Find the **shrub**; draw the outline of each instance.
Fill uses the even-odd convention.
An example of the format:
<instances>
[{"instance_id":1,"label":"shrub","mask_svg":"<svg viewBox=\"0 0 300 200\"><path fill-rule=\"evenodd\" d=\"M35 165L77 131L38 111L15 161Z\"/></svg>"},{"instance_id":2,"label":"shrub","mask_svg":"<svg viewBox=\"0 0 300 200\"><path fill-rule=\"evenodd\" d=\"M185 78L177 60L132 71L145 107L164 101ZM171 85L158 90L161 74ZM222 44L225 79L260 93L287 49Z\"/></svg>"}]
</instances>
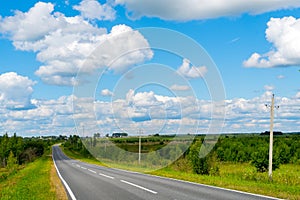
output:
<instances>
[{"instance_id":1,"label":"shrub","mask_svg":"<svg viewBox=\"0 0 300 200\"><path fill-rule=\"evenodd\" d=\"M256 167L257 171L260 172L264 172L268 170L269 162L269 153L268 148L264 147L260 147L257 151L252 154L252 160L251 164ZM274 156L273 154L273 159L272 166L273 170L276 170L278 167L279 169L280 161L280 160L276 154Z\"/></svg>"},{"instance_id":2,"label":"shrub","mask_svg":"<svg viewBox=\"0 0 300 200\"><path fill-rule=\"evenodd\" d=\"M199 151L201 146L201 142L197 142L191 146L189 151L188 158L190 160L194 173L204 175L219 175L219 168L216 163L217 163L217 154L212 152L213 153L208 154L204 157L202 157L199 155Z\"/></svg>"},{"instance_id":3,"label":"shrub","mask_svg":"<svg viewBox=\"0 0 300 200\"><path fill-rule=\"evenodd\" d=\"M12 174L16 172L18 167L17 160L17 159L14 155L12 151L10 151L10 153L8 157L7 164L7 166L6 167L10 175L11 174Z\"/></svg>"}]
</instances>

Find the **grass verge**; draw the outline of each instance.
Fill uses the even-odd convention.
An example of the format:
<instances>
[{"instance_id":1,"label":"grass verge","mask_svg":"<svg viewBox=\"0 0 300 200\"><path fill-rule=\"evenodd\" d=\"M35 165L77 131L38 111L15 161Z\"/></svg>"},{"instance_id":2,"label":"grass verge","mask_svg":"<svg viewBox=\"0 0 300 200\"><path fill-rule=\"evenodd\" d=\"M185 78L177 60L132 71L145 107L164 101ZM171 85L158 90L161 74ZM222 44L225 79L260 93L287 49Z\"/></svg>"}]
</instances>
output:
<instances>
[{"instance_id":1,"label":"grass verge","mask_svg":"<svg viewBox=\"0 0 300 200\"><path fill-rule=\"evenodd\" d=\"M50 181L51 191L54 191L57 200L68 200L67 194L63 185L60 179L57 174L56 169L53 162L51 162L50 177Z\"/></svg>"},{"instance_id":2,"label":"grass verge","mask_svg":"<svg viewBox=\"0 0 300 200\"><path fill-rule=\"evenodd\" d=\"M0 200L18 200L20 199L25 200L53 200L57 199L66 200L67 198L66 193L64 193L64 189L59 179L56 174L51 157L52 156L44 156L27 165L22 169L15 174L10 176L7 179L0 182Z\"/></svg>"},{"instance_id":3,"label":"grass verge","mask_svg":"<svg viewBox=\"0 0 300 200\"><path fill-rule=\"evenodd\" d=\"M220 176L199 175L187 172L180 172L175 170L168 167L152 172L150 174L194 182L204 184L247 192L257 194L265 195L279 198L288 199L300 199L300 192L299 188L300 182L300 166L294 165L282 165L280 169L276 170L273 175L273 182L269 182L267 173L257 173L254 168L250 165L246 163L240 164L225 163L220 166ZM289 173L294 170L294 175Z\"/></svg>"},{"instance_id":4,"label":"grass verge","mask_svg":"<svg viewBox=\"0 0 300 200\"><path fill-rule=\"evenodd\" d=\"M83 161L81 162L86 162L92 164L100 165L101 166L106 166L98 160L93 157L94 158L87 158L76 152L75 152L63 147L64 146L60 146L60 147L63 151L68 157L73 159Z\"/></svg>"}]
</instances>

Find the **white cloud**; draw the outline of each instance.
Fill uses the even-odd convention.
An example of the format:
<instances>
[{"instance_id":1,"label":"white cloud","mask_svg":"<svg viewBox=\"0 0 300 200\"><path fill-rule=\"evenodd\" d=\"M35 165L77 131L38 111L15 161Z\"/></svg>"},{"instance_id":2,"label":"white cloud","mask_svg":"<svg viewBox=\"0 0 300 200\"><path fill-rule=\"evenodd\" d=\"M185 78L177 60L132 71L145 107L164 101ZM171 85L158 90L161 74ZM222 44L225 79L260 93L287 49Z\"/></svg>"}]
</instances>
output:
<instances>
[{"instance_id":1,"label":"white cloud","mask_svg":"<svg viewBox=\"0 0 300 200\"><path fill-rule=\"evenodd\" d=\"M300 64L300 36L299 38L300 32L300 20L293 17L285 17L281 18L271 18L269 22L267 23L268 27L266 30L266 38L273 46L272 50L264 54L253 53L248 60L244 61L244 66L249 67L268 68L282 66L292 66Z\"/></svg>"},{"instance_id":2,"label":"white cloud","mask_svg":"<svg viewBox=\"0 0 300 200\"><path fill-rule=\"evenodd\" d=\"M17 11L14 16L6 17L0 20L0 31L12 40L16 49L24 51L34 51L37 55L37 60L44 64L34 73L41 78L43 82L56 85L73 85L78 84L75 79L79 68L82 73L91 73L97 69L107 67L116 72L121 72L133 65L152 58L153 54L146 39L138 32L125 25L117 25L112 28L109 34L105 28L100 28L83 19L81 16L67 17L63 14L58 12L54 12L54 8L53 4L39 2L27 12L23 12Z\"/></svg>"},{"instance_id":3,"label":"white cloud","mask_svg":"<svg viewBox=\"0 0 300 200\"><path fill-rule=\"evenodd\" d=\"M148 42L141 33L132 29L131 27L121 24L122 25L117 25L112 28L109 34L105 35L105 39L101 40L101 44L93 53L94 56L101 55L100 60L99 57L97 63L99 63L109 67L109 68L117 73L121 73L125 70L132 65L136 64L141 63L152 58L153 57L153 53L149 46Z\"/></svg>"},{"instance_id":4,"label":"white cloud","mask_svg":"<svg viewBox=\"0 0 300 200\"><path fill-rule=\"evenodd\" d=\"M279 75L278 74L277 79L284 79L286 77L283 75Z\"/></svg>"},{"instance_id":5,"label":"white cloud","mask_svg":"<svg viewBox=\"0 0 300 200\"><path fill-rule=\"evenodd\" d=\"M179 85L175 84L170 87L171 90L180 91L187 91L191 89L188 85Z\"/></svg>"},{"instance_id":6,"label":"white cloud","mask_svg":"<svg viewBox=\"0 0 300 200\"><path fill-rule=\"evenodd\" d=\"M31 80L27 77L21 76L14 72L9 72L0 75L0 103L5 107L11 109L25 109L32 108L33 106L31 102L31 96L33 92L33 87L35 84L35 82Z\"/></svg>"},{"instance_id":7,"label":"white cloud","mask_svg":"<svg viewBox=\"0 0 300 200\"><path fill-rule=\"evenodd\" d=\"M59 98L51 100L43 100L31 99L31 102L36 106L31 109L14 109L0 108L0 113L5 113L0 116L0 132L6 132L13 133L15 132L19 135L29 136L34 135L43 135L74 134L74 126L72 102L73 102L73 96L63 96ZM84 105L80 111L84 113Z\"/></svg>"},{"instance_id":8,"label":"white cloud","mask_svg":"<svg viewBox=\"0 0 300 200\"><path fill-rule=\"evenodd\" d=\"M266 91L271 91L275 89L275 87L271 85L265 85L264 88Z\"/></svg>"},{"instance_id":9,"label":"white cloud","mask_svg":"<svg viewBox=\"0 0 300 200\"><path fill-rule=\"evenodd\" d=\"M49 3L37 2L28 12L24 13L20 11L15 11L15 15L13 16L3 18L0 22L0 30L1 32L9 35L14 41L21 40L25 40L29 41L36 40L42 37L46 34L59 28L64 25L59 16L54 16L49 13L53 12L54 8L53 4Z\"/></svg>"},{"instance_id":10,"label":"white cloud","mask_svg":"<svg viewBox=\"0 0 300 200\"><path fill-rule=\"evenodd\" d=\"M297 0L270 0L266 1L256 0L249 1L239 0L233 0L229 1L221 0L206 0L202 1L188 0L184 1L180 0L138 0L140 1L132 0L115 0L116 4L120 4L125 6L127 10L128 15L132 18L139 18L143 16L152 17L158 17L167 20L177 20L184 21L189 20L202 19L215 18L225 16L235 16L244 13L257 14L276 10L285 9L296 8L300 7L300 2Z\"/></svg>"},{"instance_id":11,"label":"white cloud","mask_svg":"<svg viewBox=\"0 0 300 200\"><path fill-rule=\"evenodd\" d=\"M145 130L147 130L147 134L156 133L160 131L170 133L176 133L179 129L184 132L194 133L197 126L198 133L206 133L211 122L212 113L212 102L208 100L195 99L191 97L177 97L158 95L153 92L135 92L131 89L123 99L114 99L113 102L96 101L92 98L81 98L73 96L63 96L57 99L49 100L43 100L31 99L36 107L29 110L11 109L0 106L0 132L7 132L26 135L53 134L75 134L75 125L73 120L75 118L78 134L83 134L83 125L85 135L91 135L96 132L107 133L113 131L123 130L131 134L136 134L136 130L141 127ZM223 128L223 132L261 132L269 129L269 109L264 106L270 103L272 94L266 91L263 95L250 99L240 98L225 100L226 118L226 123ZM298 131L297 123L300 119L299 107L300 103L300 94L298 93L291 98L275 96L275 104L281 106L275 112L275 125L274 130L286 131ZM215 114L214 117L220 117Z\"/></svg>"},{"instance_id":12,"label":"white cloud","mask_svg":"<svg viewBox=\"0 0 300 200\"><path fill-rule=\"evenodd\" d=\"M101 95L104 96L113 96L113 92L111 92L111 91L107 89L103 89L101 92Z\"/></svg>"},{"instance_id":13,"label":"white cloud","mask_svg":"<svg viewBox=\"0 0 300 200\"><path fill-rule=\"evenodd\" d=\"M75 115L83 125L87 122L91 122L91 117L96 114L97 118L97 124L102 126L99 128L105 132L112 130L122 130L132 134L136 134L136 130L141 127L149 133L155 133L160 130L169 131L169 133L175 133L181 125L183 131L190 131L198 125L198 131L205 133L208 129L211 122L212 112L212 102L208 100L195 99L191 97L174 97L155 94L154 92L134 92L134 90L129 90L123 99L116 99L111 102L98 101L93 103L93 100L82 99L78 104L79 106ZM269 109L265 108L265 103L270 104L272 93L267 91L260 96L250 99L238 98L225 101L226 117L226 123L223 128L223 132L261 132L269 129ZM300 113L294 109L300 103L300 99L275 96L275 103L281 107L275 111L275 130L288 131L297 131L297 126L293 123L295 119L300 119ZM219 117L221 116L215 115L212 117Z\"/></svg>"},{"instance_id":14,"label":"white cloud","mask_svg":"<svg viewBox=\"0 0 300 200\"><path fill-rule=\"evenodd\" d=\"M203 78L207 72L207 67L205 66L198 67L192 66L189 60L187 59L183 59L183 63L182 64L177 71L180 74L185 77L189 79L199 78Z\"/></svg>"},{"instance_id":15,"label":"white cloud","mask_svg":"<svg viewBox=\"0 0 300 200\"><path fill-rule=\"evenodd\" d=\"M116 18L116 12L112 7L111 5L107 4L107 3L102 5L96 0L82 0L79 5L73 6L74 9L80 11L82 16L85 18L89 19L108 20L112 21L113 20Z\"/></svg>"}]
</instances>

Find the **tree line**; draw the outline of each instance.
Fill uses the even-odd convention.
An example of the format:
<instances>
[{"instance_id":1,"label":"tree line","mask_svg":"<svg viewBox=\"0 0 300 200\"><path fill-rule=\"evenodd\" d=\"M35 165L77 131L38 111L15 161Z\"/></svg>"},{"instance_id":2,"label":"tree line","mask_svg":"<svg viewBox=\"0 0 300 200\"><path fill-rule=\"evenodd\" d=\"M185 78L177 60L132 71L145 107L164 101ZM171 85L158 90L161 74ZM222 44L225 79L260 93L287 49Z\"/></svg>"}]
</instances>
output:
<instances>
[{"instance_id":1,"label":"tree line","mask_svg":"<svg viewBox=\"0 0 300 200\"><path fill-rule=\"evenodd\" d=\"M19 136L15 133L10 138L6 132L3 136L0 136L0 168L7 168L9 172L16 171L19 165L22 165L31 162L45 154L45 152L49 152L52 145L60 141L64 141L65 138L63 136L57 137L50 137L46 139L42 139L38 137L24 138Z\"/></svg>"},{"instance_id":2,"label":"tree line","mask_svg":"<svg viewBox=\"0 0 300 200\"><path fill-rule=\"evenodd\" d=\"M223 162L244 163L250 163L256 168L258 172L264 172L268 170L269 152L269 137L252 134L253 135L233 135L221 136L211 152L205 158L200 158L198 150L203 143L203 138L197 138L193 143L186 154L182 157L187 157L192 164L194 172L200 174L209 174L213 173L218 169L217 165ZM300 135L296 134L287 134L274 137L273 152L273 170L279 168L281 164L286 164L290 163L295 164L300 164Z\"/></svg>"},{"instance_id":3,"label":"tree line","mask_svg":"<svg viewBox=\"0 0 300 200\"><path fill-rule=\"evenodd\" d=\"M76 152L85 157L92 157L92 156L88 150L86 148L81 139L78 135L70 135L67 140L63 143L64 148L65 148L73 152ZM90 143L92 144L95 143L95 136L93 141L93 138L88 138Z\"/></svg>"}]
</instances>

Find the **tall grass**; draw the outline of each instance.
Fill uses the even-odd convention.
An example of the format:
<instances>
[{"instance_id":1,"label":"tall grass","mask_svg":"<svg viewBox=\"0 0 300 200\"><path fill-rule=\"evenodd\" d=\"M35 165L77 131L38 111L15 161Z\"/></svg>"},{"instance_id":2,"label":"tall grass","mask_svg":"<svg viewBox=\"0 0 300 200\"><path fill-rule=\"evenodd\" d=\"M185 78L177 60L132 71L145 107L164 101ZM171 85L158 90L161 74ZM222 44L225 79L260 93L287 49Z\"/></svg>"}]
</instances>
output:
<instances>
[{"instance_id":1,"label":"tall grass","mask_svg":"<svg viewBox=\"0 0 300 200\"><path fill-rule=\"evenodd\" d=\"M255 167L254 167L247 163L220 163L220 175L216 176L203 175L199 175L192 173L188 171L178 171L172 166L153 172L150 174L189 181L221 187L259 194L281 198L286 199L300 199L300 165L293 165L291 164L283 165L273 173L273 181L270 183L267 172L265 173L260 173L256 171Z\"/></svg>"}]
</instances>

